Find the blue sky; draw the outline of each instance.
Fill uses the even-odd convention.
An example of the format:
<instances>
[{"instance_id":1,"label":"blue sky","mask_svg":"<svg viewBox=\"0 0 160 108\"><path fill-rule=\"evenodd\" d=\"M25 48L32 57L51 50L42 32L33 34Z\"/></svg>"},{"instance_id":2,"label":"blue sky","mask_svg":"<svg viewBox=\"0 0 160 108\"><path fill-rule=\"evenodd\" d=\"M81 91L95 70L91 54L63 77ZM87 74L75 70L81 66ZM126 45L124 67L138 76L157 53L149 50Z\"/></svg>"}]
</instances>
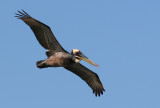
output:
<instances>
[{"instance_id":1,"label":"blue sky","mask_svg":"<svg viewBox=\"0 0 160 108\"><path fill-rule=\"evenodd\" d=\"M160 1L158 0L78 0L33 0L5 0L0 2L0 6L1 18L0 22L1 34L0 45L1 53L0 60L1 58L0 79L0 107L3 108L54 108L52 107L61 108L129 108L160 108L159 102L160 98L160 49ZM103 84L106 91L102 97L96 97L92 94L92 90L87 85L87 84L78 77L70 72L62 68L56 68L38 69L36 66L36 61L46 59L45 50L38 43L34 35L28 26L20 20L13 17L16 11L23 9L33 17L42 22L50 26L57 39L66 50L69 51L74 48L80 49L84 54L98 64L98 68L88 64L82 61L81 63L98 74Z\"/></svg>"}]
</instances>

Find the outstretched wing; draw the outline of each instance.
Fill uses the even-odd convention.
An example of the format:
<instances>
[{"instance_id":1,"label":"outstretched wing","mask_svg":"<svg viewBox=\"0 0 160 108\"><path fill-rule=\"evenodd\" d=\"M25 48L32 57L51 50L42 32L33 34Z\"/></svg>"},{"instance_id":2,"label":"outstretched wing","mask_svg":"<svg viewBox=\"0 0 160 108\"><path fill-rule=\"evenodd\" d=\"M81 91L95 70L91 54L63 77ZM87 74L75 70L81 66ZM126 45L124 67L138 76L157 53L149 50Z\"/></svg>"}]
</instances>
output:
<instances>
[{"instance_id":1,"label":"outstretched wing","mask_svg":"<svg viewBox=\"0 0 160 108\"><path fill-rule=\"evenodd\" d=\"M97 74L93 72L79 63L74 63L71 65L69 65L65 67L64 68L72 72L77 75L82 79L92 88L93 92L97 96L98 93L99 97L101 93L102 95L104 90L105 91L101 82Z\"/></svg>"},{"instance_id":2,"label":"outstretched wing","mask_svg":"<svg viewBox=\"0 0 160 108\"><path fill-rule=\"evenodd\" d=\"M49 55L51 51L52 52L65 51L62 47L58 42L52 32L49 26L48 26L33 18L24 11L22 9L22 12L18 11L20 13L16 13L16 16L14 17L19 17L17 18L22 20L31 28L35 35L37 39L41 45L42 46L46 49L47 49L49 53L48 53Z\"/></svg>"}]
</instances>

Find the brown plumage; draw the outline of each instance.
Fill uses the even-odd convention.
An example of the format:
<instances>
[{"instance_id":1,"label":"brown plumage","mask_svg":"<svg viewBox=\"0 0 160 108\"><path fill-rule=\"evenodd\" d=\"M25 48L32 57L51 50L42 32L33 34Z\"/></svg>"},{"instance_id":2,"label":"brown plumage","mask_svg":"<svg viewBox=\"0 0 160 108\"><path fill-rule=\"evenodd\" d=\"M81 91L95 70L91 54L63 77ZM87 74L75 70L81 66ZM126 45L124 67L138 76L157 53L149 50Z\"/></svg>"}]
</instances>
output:
<instances>
[{"instance_id":1,"label":"brown plumage","mask_svg":"<svg viewBox=\"0 0 160 108\"><path fill-rule=\"evenodd\" d=\"M105 91L101 82L99 79L98 75L95 73L91 71L90 70L79 63L75 63L71 65L69 65L65 67L64 68L72 72L80 77L82 78L80 79L82 79L93 89L93 93L95 93L96 97L98 93L99 97L101 93L102 95L104 90Z\"/></svg>"},{"instance_id":2,"label":"brown plumage","mask_svg":"<svg viewBox=\"0 0 160 108\"><path fill-rule=\"evenodd\" d=\"M101 93L102 95L104 90L105 91L101 82L97 74L93 72L79 63L80 60L83 60L95 66L98 66L90 60L85 56L84 57L83 53L76 49L72 49L70 54L65 50L63 48L58 42L55 37L50 28L50 27L33 18L24 11L22 9L22 13L21 11L17 11L20 13L16 13L16 17L19 19L23 20L31 29L35 35L41 46L45 48L47 50L46 54L48 57L47 59L43 60L37 62L37 67L41 68L54 67L63 67L68 70L79 76L82 79L91 87L96 96L100 96Z\"/></svg>"}]
</instances>

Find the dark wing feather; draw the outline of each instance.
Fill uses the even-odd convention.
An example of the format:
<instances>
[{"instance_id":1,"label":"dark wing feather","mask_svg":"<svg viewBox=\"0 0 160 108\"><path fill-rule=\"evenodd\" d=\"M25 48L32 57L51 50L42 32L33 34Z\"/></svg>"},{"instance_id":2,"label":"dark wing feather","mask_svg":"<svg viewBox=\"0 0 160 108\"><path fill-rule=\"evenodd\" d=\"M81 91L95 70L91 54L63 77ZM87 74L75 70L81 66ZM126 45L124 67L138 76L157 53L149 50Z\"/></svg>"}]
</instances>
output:
<instances>
[{"instance_id":1,"label":"dark wing feather","mask_svg":"<svg viewBox=\"0 0 160 108\"><path fill-rule=\"evenodd\" d=\"M47 49L50 54L52 52L65 51L62 47L58 42L52 32L49 26L48 26L33 18L24 11L22 9L22 13L21 11L17 11L19 12L17 15L17 12L15 17L19 17L17 18L22 20L31 28L35 35L37 39L41 45L42 46L46 49Z\"/></svg>"},{"instance_id":2,"label":"dark wing feather","mask_svg":"<svg viewBox=\"0 0 160 108\"><path fill-rule=\"evenodd\" d=\"M72 72L77 75L82 79L92 88L93 92L97 96L98 93L99 97L101 93L102 95L104 90L105 91L101 82L97 74L91 71L90 70L79 63L74 63L65 67L64 68Z\"/></svg>"}]
</instances>

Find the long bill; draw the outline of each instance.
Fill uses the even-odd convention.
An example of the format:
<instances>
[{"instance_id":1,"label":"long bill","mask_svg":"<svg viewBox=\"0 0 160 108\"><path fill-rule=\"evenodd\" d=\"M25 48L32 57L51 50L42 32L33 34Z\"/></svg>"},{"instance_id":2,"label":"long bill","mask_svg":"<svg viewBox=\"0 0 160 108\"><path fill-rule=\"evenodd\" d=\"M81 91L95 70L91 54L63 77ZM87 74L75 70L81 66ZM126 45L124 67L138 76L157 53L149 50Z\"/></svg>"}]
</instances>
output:
<instances>
[{"instance_id":1,"label":"long bill","mask_svg":"<svg viewBox=\"0 0 160 108\"><path fill-rule=\"evenodd\" d=\"M85 55L81 53L80 55L79 53L79 58L84 61L88 63L97 67L99 66L96 64L85 56Z\"/></svg>"}]
</instances>

